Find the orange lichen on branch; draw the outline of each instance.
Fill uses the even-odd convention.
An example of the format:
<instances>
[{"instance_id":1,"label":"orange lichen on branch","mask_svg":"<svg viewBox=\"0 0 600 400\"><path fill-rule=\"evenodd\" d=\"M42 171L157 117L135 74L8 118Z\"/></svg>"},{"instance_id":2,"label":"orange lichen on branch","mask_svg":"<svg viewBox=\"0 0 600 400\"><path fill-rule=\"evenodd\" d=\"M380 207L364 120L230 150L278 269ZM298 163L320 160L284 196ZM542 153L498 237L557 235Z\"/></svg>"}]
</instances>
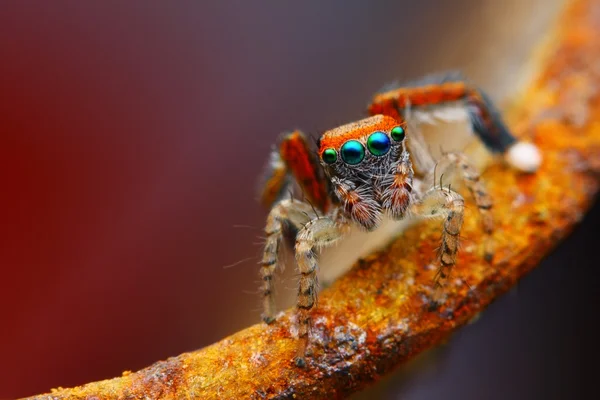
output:
<instances>
[{"instance_id":1,"label":"orange lichen on branch","mask_svg":"<svg viewBox=\"0 0 600 400\"><path fill-rule=\"evenodd\" d=\"M59 389L31 399L190 399L341 398L373 382L413 356L439 343L478 314L496 297L507 290L570 232L594 199L599 186L600 152L600 1L578 0L570 6L560 22L553 48L541 64L539 78L523 95L508 119L536 143L543 152L544 161L537 174L521 175L502 165L493 165L484 174L495 203L494 210L497 226L494 236L496 251L493 264L486 263L477 249L477 239L482 234L473 211L466 217L463 235L465 239L454 274L446 290L445 302L436 310L430 307L435 268L428 267L439 243L439 224L424 222L410 228L385 250L360 261L347 273L321 294L315 316L306 368L298 368L292 363L297 349L292 312L283 313L273 325L257 324L206 348L162 361L135 373L70 389Z\"/></svg>"}]
</instances>

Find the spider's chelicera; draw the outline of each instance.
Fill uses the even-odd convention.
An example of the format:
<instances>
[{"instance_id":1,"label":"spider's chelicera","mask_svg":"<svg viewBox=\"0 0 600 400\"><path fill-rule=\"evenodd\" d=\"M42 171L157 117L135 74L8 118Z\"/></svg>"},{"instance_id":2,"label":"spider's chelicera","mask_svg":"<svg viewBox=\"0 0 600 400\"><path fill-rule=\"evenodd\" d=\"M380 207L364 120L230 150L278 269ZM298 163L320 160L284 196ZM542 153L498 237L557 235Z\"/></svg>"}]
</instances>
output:
<instances>
[{"instance_id":1,"label":"spider's chelicera","mask_svg":"<svg viewBox=\"0 0 600 400\"><path fill-rule=\"evenodd\" d=\"M296 363L303 366L311 325L311 312L317 298L317 251L338 241L355 225L370 232L378 227L384 215L397 220L413 215L440 218L442 235L438 258L438 269L433 282L438 289L443 286L456 262L464 211L464 200L460 194L436 181L435 174L449 181L455 176L462 179L475 201L486 237L482 240L486 259L491 260L493 223L491 214L492 202L477 172L462 153L446 153L436 160L422 146L411 148L411 137L406 123L409 106L414 109L450 102L460 103L467 110L474 132L490 151L507 155L516 147L526 146L512 136L487 98L482 92L463 81L443 78L432 83L428 81L421 85L395 88L375 95L369 110L373 116L324 132L320 138L316 155L302 133L297 130L283 135L279 146L272 154L268 175L262 194L262 200L270 209L265 230L266 238L261 270L264 305L263 320L268 323L274 321L273 274L279 261L279 250L287 226L295 233L295 257L300 275L298 286L297 315L299 345ZM305 199L291 199L290 187L296 183L302 190ZM521 163L531 170L538 168L535 161Z\"/></svg>"}]
</instances>

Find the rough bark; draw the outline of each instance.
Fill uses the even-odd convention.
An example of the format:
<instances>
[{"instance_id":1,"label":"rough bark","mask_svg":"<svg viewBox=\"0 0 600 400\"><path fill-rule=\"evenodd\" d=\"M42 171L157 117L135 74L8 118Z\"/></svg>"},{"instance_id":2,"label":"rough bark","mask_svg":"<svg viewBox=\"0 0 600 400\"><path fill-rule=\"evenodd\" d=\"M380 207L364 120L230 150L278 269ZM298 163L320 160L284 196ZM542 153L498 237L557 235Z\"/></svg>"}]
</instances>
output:
<instances>
[{"instance_id":1,"label":"rough bark","mask_svg":"<svg viewBox=\"0 0 600 400\"><path fill-rule=\"evenodd\" d=\"M505 292L540 261L581 219L592 203L599 186L600 155L600 0L576 0L565 10L539 64L539 78L517 98L507 117L518 135L526 135L541 148L544 159L540 172L530 175L519 174L499 163L489 168L484 175L494 201L496 254L492 265L484 262L477 239L482 236L473 204L463 226L465 241L443 305L437 309L430 309L434 268L428 267L439 244L439 221L423 222L409 229L385 250L358 262L350 271L321 293L315 316L310 357L304 370L292 364L296 349L291 311L283 313L273 325L257 324L198 351L182 354L134 373L69 389L55 389L49 394L35 396L30 399L225 399L340 398L363 388L419 353L443 341L454 331L475 317L495 298Z\"/></svg>"}]
</instances>

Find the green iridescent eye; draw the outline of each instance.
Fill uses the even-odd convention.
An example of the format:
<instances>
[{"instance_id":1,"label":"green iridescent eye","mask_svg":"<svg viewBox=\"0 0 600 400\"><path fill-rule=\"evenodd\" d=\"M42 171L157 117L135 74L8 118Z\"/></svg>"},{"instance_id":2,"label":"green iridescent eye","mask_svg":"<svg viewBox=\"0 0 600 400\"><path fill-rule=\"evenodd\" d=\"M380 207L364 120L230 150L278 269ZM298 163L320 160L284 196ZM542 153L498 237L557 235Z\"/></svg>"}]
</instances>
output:
<instances>
[{"instance_id":1,"label":"green iridescent eye","mask_svg":"<svg viewBox=\"0 0 600 400\"><path fill-rule=\"evenodd\" d=\"M389 137L383 132L378 131L373 133L369 136L367 142L367 147L372 154L376 156L380 156L384 155L390 150L391 144Z\"/></svg>"},{"instance_id":2,"label":"green iridescent eye","mask_svg":"<svg viewBox=\"0 0 600 400\"><path fill-rule=\"evenodd\" d=\"M391 136L395 141L399 142L405 139L405 132L404 128L400 126L395 126L391 131Z\"/></svg>"},{"instance_id":3,"label":"green iridescent eye","mask_svg":"<svg viewBox=\"0 0 600 400\"><path fill-rule=\"evenodd\" d=\"M327 149L326 148L322 154L322 158L325 163L330 164L336 162L337 158L337 153L334 149L330 148Z\"/></svg>"},{"instance_id":4,"label":"green iridescent eye","mask_svg":"<svg viewBox=\"0 0 600 400\"><path fill-rule=\"evenodd\" d=\"M343 161L351 165L355 165L361 162L364 158L365 154L365 150L363 146L359 141L355 140L350 140L343 144L340 151Z\"/></svg>"}]
</instances>

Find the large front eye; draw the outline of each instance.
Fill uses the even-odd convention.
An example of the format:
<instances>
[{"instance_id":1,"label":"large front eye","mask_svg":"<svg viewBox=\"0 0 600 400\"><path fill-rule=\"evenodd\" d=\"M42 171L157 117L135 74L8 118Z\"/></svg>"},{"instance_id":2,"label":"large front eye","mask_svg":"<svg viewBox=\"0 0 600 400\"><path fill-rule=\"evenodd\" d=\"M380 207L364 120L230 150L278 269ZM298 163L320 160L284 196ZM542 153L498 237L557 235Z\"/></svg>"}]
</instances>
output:
<instances>
[{"instance_id":1,"label":"large front eye","mask_svg":"<svg viewBox=\"0 0 600 400\"><path fill-rule=\"evenodd\" d=\"M367 142L367 147L372 154L376 156L383 156L389 151L391 143L389 137L383 132L378 131L373 133L369 136Z\"/></svg>"},{"instance_id":2,"label":"large front eye","mask_svg":"<svg viewBox=\"0 0 600 400\"><path fill-rule=\"evenodd\" d=\"M365 150L363 146L359 141L355 140L350 140L343 144L340 150L341 156L344 162L351 165L355 165L361 162L364 158L365 154Z\"/></svg>"}]
</instances>

